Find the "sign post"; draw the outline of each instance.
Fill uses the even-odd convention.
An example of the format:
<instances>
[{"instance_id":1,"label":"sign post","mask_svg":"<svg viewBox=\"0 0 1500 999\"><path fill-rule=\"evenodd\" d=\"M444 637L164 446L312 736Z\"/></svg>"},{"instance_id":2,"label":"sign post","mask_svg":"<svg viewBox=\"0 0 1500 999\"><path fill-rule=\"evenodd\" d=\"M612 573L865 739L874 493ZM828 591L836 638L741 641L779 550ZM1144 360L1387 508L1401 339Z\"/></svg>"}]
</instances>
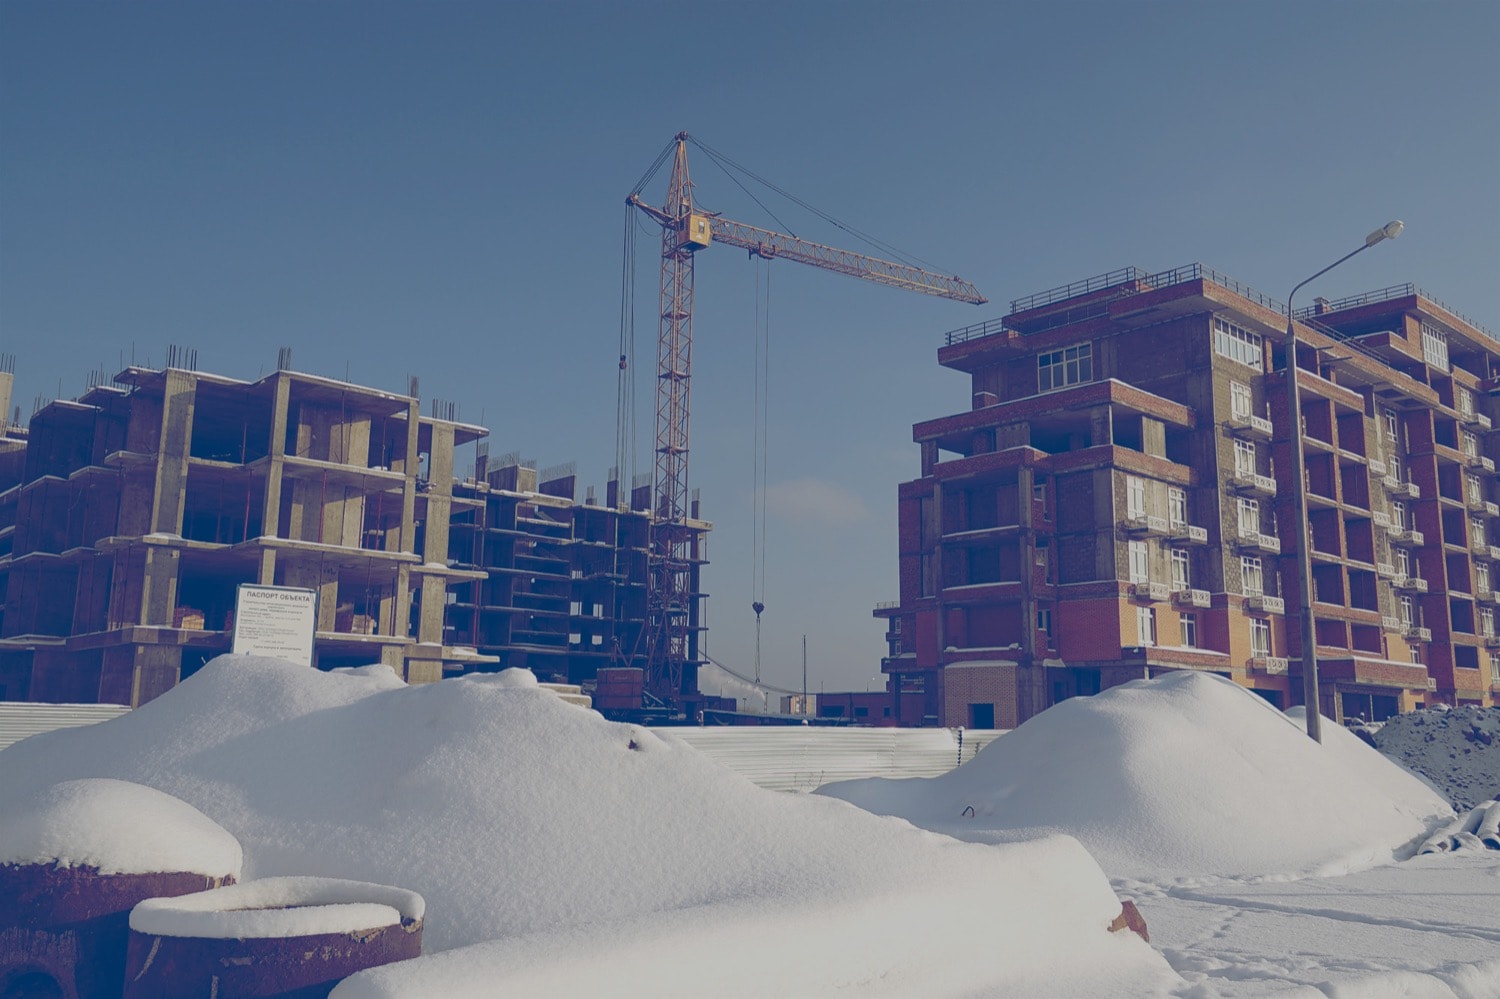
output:
<instances>
[{"instance_id":1,"label":"sign post","mask_svg":"<svg viewBox=\"0 0 1500 999\"><path fill-rule=\"evenodd\" d=\"M316 590L240 583L237 593L231 653L272 657L309 667L313 666L313 643L317 620L318 596Z\"/></svg>"}]
</instances>

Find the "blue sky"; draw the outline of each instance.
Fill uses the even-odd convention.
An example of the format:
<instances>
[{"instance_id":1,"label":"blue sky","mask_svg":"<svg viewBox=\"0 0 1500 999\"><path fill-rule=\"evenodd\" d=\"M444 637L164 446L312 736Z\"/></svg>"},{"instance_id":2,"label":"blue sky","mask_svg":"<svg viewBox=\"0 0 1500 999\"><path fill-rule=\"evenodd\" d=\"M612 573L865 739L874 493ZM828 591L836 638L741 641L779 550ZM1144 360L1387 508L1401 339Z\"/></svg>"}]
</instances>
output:
<instances>
[{"instance_id":1,"label":"blue sky","mask_svg":"<svg viewBox=\"0 0 1500 999\"><path fill-rule=\"evenodd\" d=\"M978 308L885 289L788 262L773 267L763 676L799 686L802 635L807 634L813 687L865 689L884 646L870 607L896 595L895 486L918 473L911 423L968 408L965 378L934 363L944 330L1002 315L1009 299L1128 264L1156 270L1200 260L1276 298L1393 217L1408 230L1302 292L1333 297L1412 280L1490 330L1500 330L1500 4L1490 3L460 3L48 3L0 1L0 350L17 356L16 404L83 392L89 370L164 359L168 343L196 347L201 368L251 379L275 367L277 347L291 346L296 368L398 390L416 373L424 395L457 402L463 418L490 426L494 455L517 449L543 466L576 459L582 482L602 486L613 459L624 198L674 132L684 129L807 202L978 286L993 302ZM690 478L716 528L710 544L710 653L744 672L752 670L752 379L757 270L739 251L719 247L698 258ZM640 470L648 470L656 260L645 232L637 265ZM692 163L700 203L750 223L780 228L700 155ZM868 250L786 202L766 203L805 238ZM662 201L665 171L643 194Z\"/></svg>"}]
</instances>

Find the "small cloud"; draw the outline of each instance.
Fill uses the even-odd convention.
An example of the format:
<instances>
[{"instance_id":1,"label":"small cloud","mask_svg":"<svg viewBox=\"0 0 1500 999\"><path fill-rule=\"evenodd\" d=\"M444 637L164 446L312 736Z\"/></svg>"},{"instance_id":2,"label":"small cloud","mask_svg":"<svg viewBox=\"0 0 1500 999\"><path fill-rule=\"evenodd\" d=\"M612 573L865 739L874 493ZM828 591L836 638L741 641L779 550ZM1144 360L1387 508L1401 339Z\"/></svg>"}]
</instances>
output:
<instances>
[{"instance_id":1,"label":"small cloud","mask_svg":"<svg viewBox=\"0 0 1500 999\"><path fill-rule=\"evenodd\" d=\"M769 485L766 490L766 508L769 513L783 520L801 524L824 526L836 526L870 519L870 512L861 496L830 481L814 478L803 478Z\"/></svg>"}]
</instances>

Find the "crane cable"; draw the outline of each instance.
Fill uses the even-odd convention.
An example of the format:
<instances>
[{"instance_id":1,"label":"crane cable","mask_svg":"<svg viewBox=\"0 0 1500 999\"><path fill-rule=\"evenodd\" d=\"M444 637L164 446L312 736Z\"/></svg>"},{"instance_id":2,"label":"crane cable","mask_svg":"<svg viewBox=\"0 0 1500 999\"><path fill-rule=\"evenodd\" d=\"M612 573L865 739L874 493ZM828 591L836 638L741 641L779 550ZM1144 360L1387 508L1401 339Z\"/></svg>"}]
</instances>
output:
<instances>
[{"instance_id":1,"label":"crane cable","mask_svg":"<svg viewBox=\"0 0 1500 999\"><path fill-rule=\"evenodd\" d=\"M764 610L766 547L766 503L768 446L769 349L771 286L771 261L765 260L764 298L761 287L761 268L757 261L756 282L754 348L754 394L752 475L752 608L755 614L755 682L759 684L761 675L761 617Z\"/></svg>"}]
</instances>

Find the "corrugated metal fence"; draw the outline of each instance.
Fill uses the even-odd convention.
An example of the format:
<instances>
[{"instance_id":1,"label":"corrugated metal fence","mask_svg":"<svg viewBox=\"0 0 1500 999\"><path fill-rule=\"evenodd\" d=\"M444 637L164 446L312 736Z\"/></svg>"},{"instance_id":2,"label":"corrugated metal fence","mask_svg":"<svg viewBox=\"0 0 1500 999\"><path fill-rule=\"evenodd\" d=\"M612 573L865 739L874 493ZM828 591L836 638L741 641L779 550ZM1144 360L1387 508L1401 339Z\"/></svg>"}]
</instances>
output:
<instances>
[{"instance_id":1,"label":"corrugated metal fence","mask_svg":"<svg viewBox=\"0 0 1500 999\"><path fill-rule=\"evenodd\" d=\"M127 706L108 704L55 704L20 702L0 702L0 750L29 736L56 729L89 725L114 718L130 710Z\"/></svg>"},{"instance_id":2,"label":"corrugated metal fence","mask_svg":"<svg viewBox=\"0 0 1500 999\"><path fill-rule=\"evenodd\" d=\"M870 777L932 777L950 771L959 764L958 731L950 729L783 727L725 727L710 728L678 727L652 729L659 734L678 738L762 787L775 790L807 792L832 781ZM968 762L979 750L1002 735L1004 731L964 731L961 760Z\"/></svg>"}]
</instances>

